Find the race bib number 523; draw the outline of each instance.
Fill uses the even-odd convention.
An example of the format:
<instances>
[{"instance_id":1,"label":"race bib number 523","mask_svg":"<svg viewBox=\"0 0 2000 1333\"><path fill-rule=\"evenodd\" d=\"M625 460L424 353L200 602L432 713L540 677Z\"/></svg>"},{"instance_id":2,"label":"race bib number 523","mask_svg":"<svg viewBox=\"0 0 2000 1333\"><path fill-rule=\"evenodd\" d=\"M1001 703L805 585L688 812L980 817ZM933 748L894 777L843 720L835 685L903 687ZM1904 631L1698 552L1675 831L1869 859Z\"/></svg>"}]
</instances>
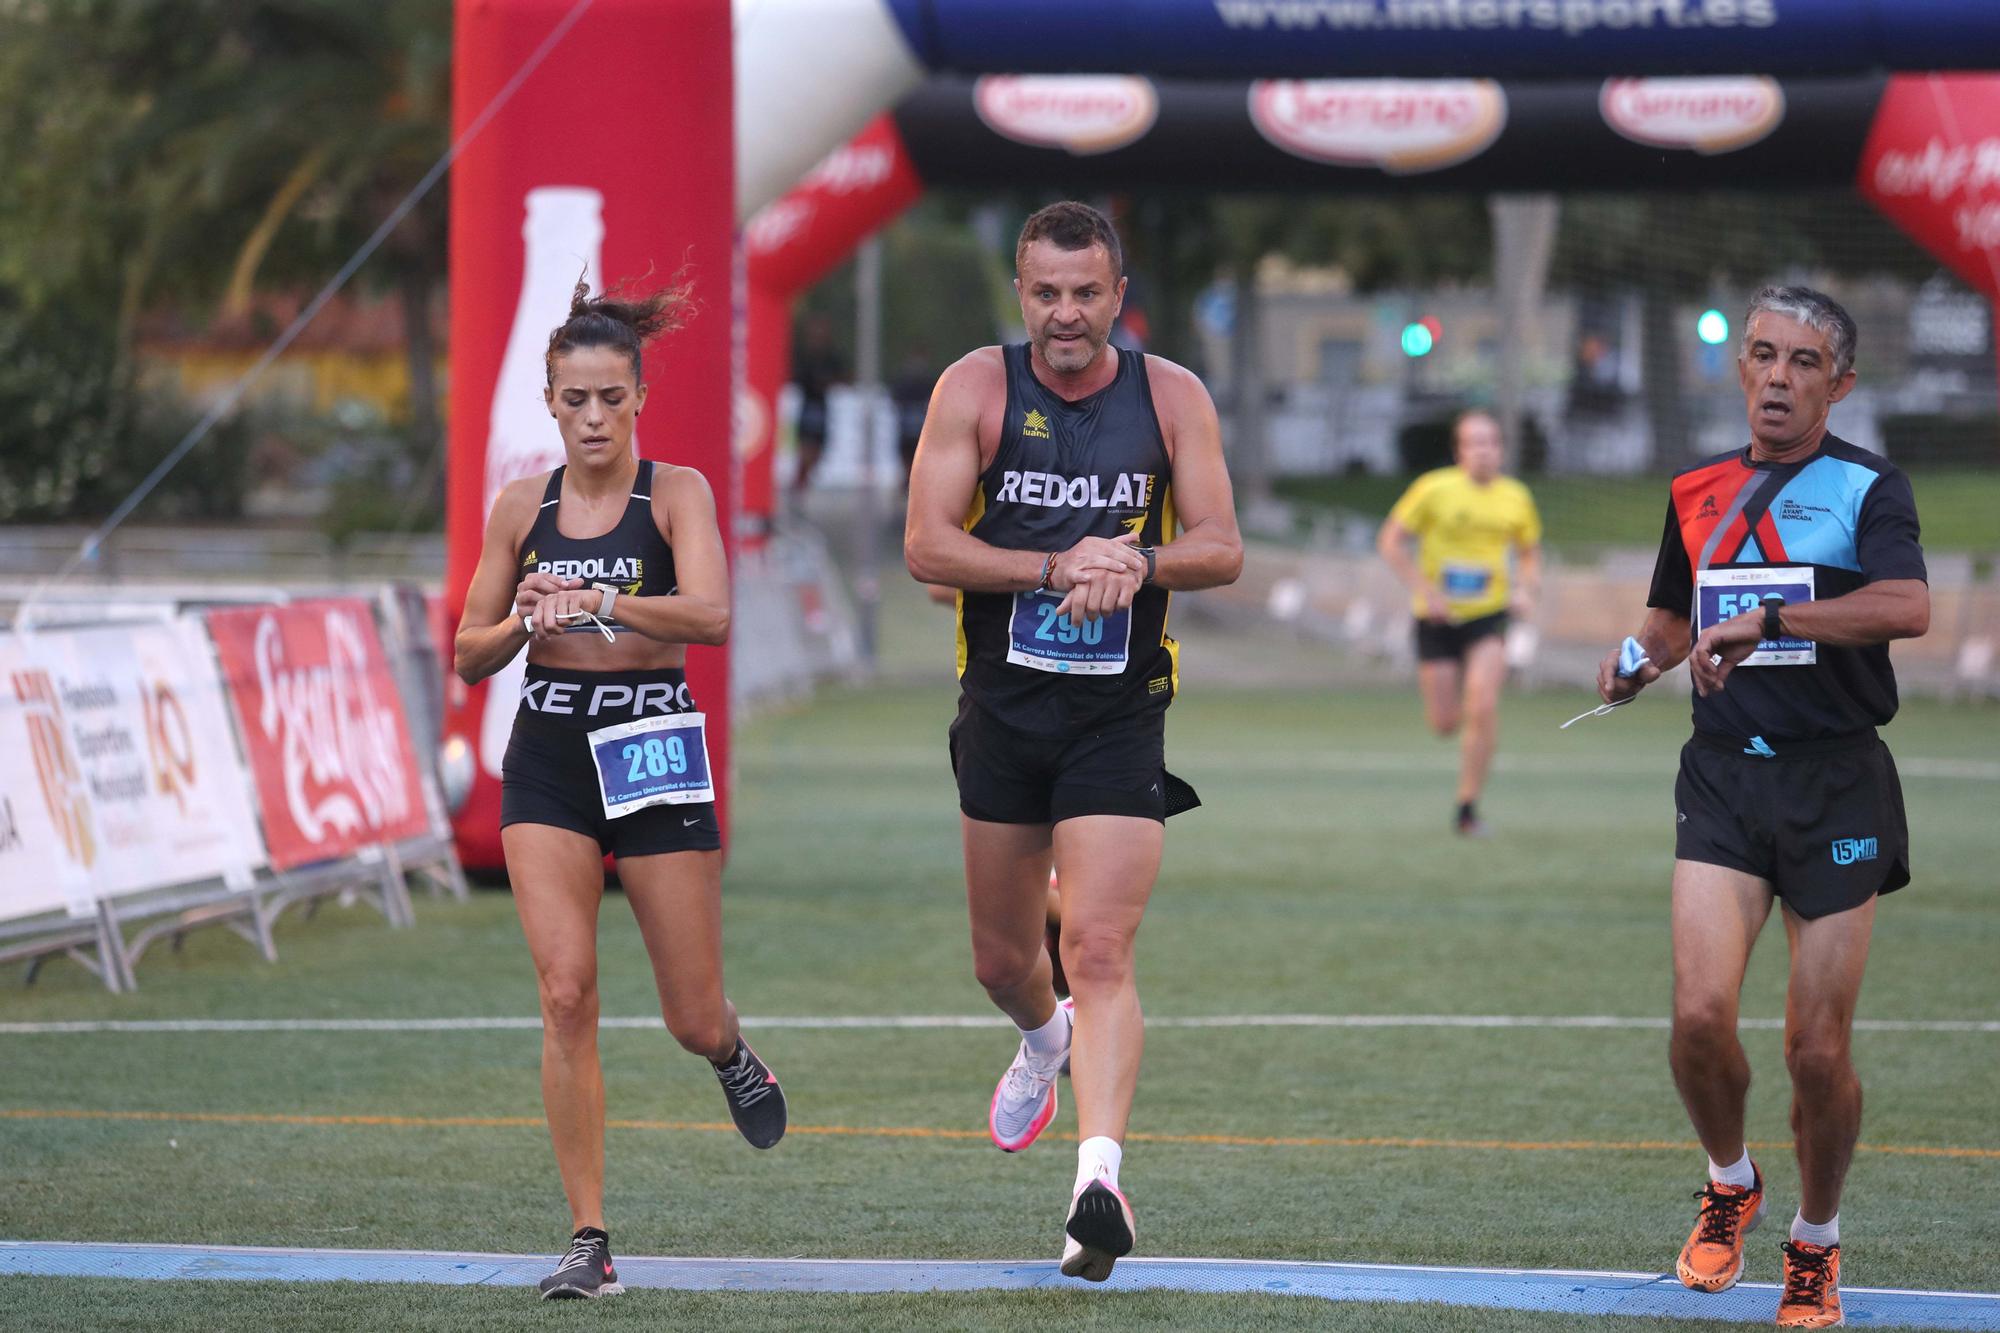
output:
<instances>
[{"instance_id":1,"label":"race bib number 523","mask_svg":"<svg viewBox=\"0 0 2000 1333\"><path fill-rule=\"evenodd\" d=\"M1711 626L1750 611L1761 610L1765 596L1776 593L1788 607L1814 601L1815 571L1809 566L1793 567L1733 568L1702 570L1696 575L1695 637ZM1816 661L1816 644L1808 639L1761 640L1756 650L1740 665L1749 666L1811 665Z\"/></svg>"}]
</instances>

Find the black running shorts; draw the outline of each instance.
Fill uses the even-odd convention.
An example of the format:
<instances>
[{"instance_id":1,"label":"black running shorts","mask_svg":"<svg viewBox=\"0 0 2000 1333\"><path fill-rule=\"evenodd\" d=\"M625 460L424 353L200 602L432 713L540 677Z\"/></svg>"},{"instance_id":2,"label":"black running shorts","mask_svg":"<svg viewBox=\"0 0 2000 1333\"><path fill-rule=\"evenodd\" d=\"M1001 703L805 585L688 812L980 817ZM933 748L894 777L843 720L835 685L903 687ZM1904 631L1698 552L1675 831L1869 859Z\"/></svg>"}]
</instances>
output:
<instances>
[{"instance_id":1,"label":"black running shorts","mask_svg":"<svg viewBox=\"0 0 2000 1333\"><path fill-rule=\"evenodd\" d=\"M1101 729L1066 738L1041 737L1010 728L962 695L957 717L949 731L949 750L964 815L980 821L1017 824L1050 824L1085 815L1133 816L1159 821L1200 804L1191 787L1164 771L1164 710L1156 710L1108 723Z\"/></svg>"},{"instance_id":2,"label":"black running shorts","mask_svg":"<svg viewBox=\"0 0 2000 1333\"><path fill-rule=\"evenodd\" d=\"M588 731L663 712L688 711L691 707L682 672L581 672L529 665L524 695L503 761L501 825L538 824L571 830L593 838L609 854L618 858L674 852L718 850L722 844L713 802L648 806L613 819L605 815L597 773L589 751Z\"/></svg>"},{"instance_id":3,"label":"black running shorts","mask_svg":"<svg viewBox=\"0 0 2000 1333\"><path fill-rule=\"evenodd\" d=\"M1418 619L1415 625L1416 654L1419 661L1462 660L1473 644L1484 638L1504 634L1508 625L1508 612L1501 611L1456 624L1445 621Z\"/></svg>"},{"instance_id":4,"label":"black running shorts","mask_svg":"<svg viewBox=\"0 0 2000 1333\"><path fill-rule=\"evenodd\" d=\"M1792 746L1777 744L1775 757L1759 757L1739 739L1698 732L1683 748L1676 788L1676 858L1728 867L1765 879L1796 914L1808 920L1850 909L1909 883L1908 835L1900 782L1889 750L1873 732Z\"/></svg>"}]
</instances>

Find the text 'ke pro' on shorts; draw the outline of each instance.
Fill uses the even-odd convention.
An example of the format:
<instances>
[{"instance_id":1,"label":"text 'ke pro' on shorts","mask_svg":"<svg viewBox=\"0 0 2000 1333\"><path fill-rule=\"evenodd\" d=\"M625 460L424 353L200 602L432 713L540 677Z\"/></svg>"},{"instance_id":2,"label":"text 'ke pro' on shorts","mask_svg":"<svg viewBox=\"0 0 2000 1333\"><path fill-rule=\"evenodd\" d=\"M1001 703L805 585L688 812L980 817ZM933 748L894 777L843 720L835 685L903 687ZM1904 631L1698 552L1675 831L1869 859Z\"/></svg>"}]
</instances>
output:
<instances>
[{"instance_id":1,"label":"text 'ke pro' on shorts","mask_svg":"<svg viewBox=\"0 0 2000 1333\"><path fill-rule=\"evenodd\" d=\"M590 744L590 732L650 717L693 713L694 705L681 670L594 672L543 667L528 664L522 699L503 762L501 825L536 824L566 829L592 837L608 854L619 858L672 852L717 850L722 845L713 801L650 805L613 817L606 814L604 790Z\"/></svg>"}]
</instances>

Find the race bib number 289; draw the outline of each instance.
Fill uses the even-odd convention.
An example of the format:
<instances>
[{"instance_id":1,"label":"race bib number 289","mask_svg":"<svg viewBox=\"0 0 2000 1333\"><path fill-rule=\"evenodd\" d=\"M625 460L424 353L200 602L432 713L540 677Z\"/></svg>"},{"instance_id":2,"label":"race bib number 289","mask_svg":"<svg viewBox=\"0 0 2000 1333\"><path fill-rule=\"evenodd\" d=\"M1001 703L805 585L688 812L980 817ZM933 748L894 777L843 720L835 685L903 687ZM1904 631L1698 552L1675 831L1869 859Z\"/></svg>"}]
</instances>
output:
<instances>
[{"instance_id":1,"label":"race bib number 289","mask_svg":"<svg viewBox=\"0 0 2000 1333\"><path fill-rule=\"evenodd\" d=\"M1792 567L1734 568L1701 570L1696 577L1696 637L1711 626L1747 612L1761 610L1766 595L1777 594L1788 607L1814 601L1815 571L1809 566ZM1816 644L1809 640L1787 638L1760 641L1757 650L1740 665L1749 666L1811 665L1816 661Z\"/></svg>"},{"instance_id":2,"label":"race bib number 289","mask_svg":"<svg viewBox=\"0 0 2000 1333\"><path fill-rule=\"evenodd\" d=\"M705 714L696 712L651 717L590 732L589 740L606 817L615 818L652 805L705 803L714 799L705 739Z\"/></svg>"}]
</instances>

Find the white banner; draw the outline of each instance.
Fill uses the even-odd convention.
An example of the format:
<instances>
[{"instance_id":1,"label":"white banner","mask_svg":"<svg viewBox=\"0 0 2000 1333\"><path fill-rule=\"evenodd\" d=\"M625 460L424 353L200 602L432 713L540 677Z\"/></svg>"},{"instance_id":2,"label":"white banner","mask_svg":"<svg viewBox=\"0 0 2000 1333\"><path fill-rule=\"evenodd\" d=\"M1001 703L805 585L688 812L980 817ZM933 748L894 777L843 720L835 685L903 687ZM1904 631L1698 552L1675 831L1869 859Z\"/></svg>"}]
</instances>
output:
<instances>
[{"instance_id":1,"label":"white banner","mask_svg":"<svg viewBox=\"0 0 2000 1333\"><path fill-rule=\"evenodd\" d=\"M27 764L7 763L9 796L18 814L25 794L41 801L41 816L53 830L59 894L73 912L88 912L90 900L213 878L247 887L253 868L265 860L249 798L248 776L236 750L211 648L196 621L43 632L0 640L6 654L5 702L9 725L0 727L0 752L11 758L25 745ZM18 915L12 887L0 889L0 915Z\"/></svg>"}]
</instances>

